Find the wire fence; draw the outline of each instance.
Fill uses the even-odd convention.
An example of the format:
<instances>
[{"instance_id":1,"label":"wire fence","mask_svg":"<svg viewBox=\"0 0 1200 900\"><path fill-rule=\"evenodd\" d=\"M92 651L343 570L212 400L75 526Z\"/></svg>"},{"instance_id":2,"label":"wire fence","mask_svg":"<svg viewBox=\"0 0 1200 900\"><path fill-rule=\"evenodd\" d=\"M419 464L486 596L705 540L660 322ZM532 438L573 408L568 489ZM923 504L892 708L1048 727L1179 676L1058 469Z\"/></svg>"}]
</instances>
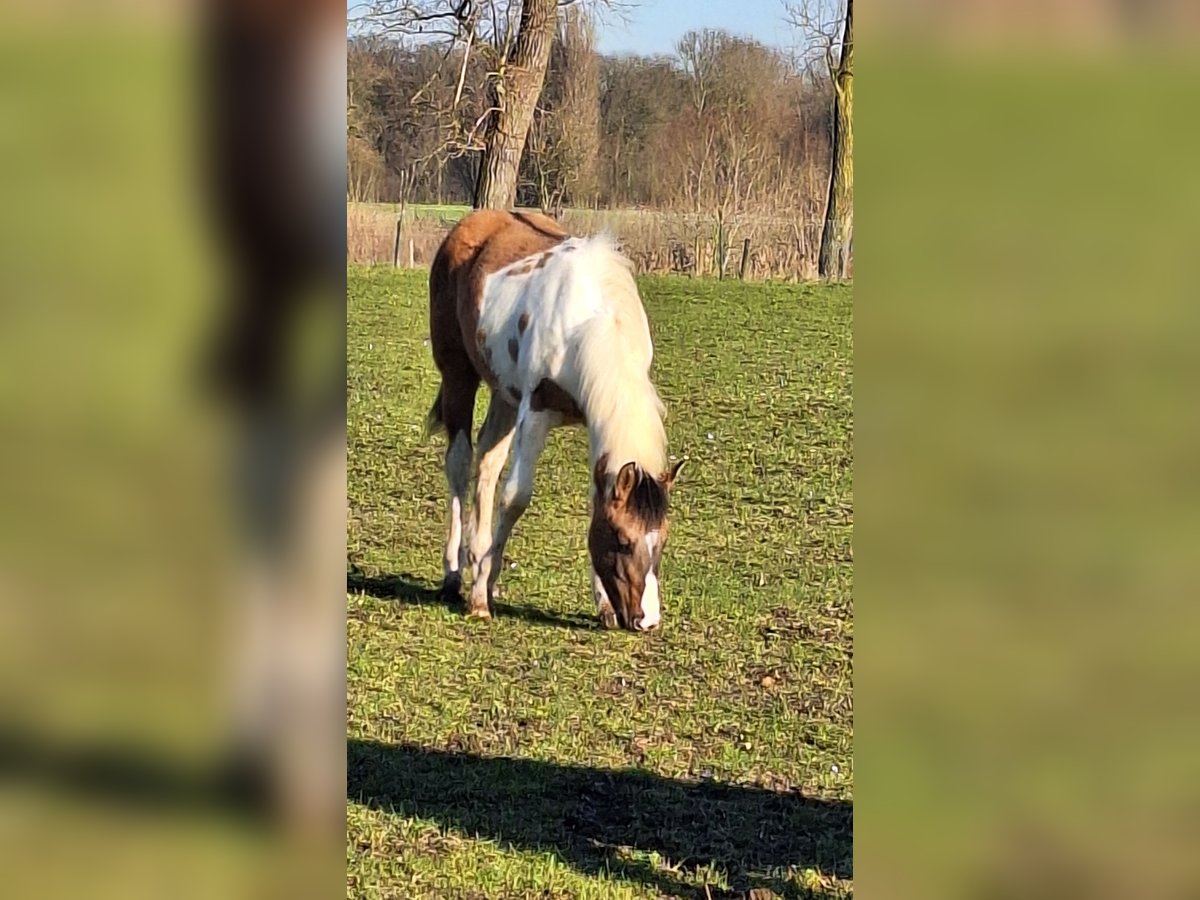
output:
<instances>
[{"instance_id":1,"label":"wire fence","mask_svg":"<svg viewBox=\"0 0 1200 900\"><path fill-rule=\"evenodd\" d=\"M615 235L624 253L633 261L640 273L765 280L806 280L816 278L822 223L812 217L744 213L722 220L713 215L646 209L588 210L565 209L559 221L569 233L584 235L606 230ZM427 268L446 233L468 209L459 207L350 203L347 212L347 253L349 264Z\"/></svg>"}]
</instances>

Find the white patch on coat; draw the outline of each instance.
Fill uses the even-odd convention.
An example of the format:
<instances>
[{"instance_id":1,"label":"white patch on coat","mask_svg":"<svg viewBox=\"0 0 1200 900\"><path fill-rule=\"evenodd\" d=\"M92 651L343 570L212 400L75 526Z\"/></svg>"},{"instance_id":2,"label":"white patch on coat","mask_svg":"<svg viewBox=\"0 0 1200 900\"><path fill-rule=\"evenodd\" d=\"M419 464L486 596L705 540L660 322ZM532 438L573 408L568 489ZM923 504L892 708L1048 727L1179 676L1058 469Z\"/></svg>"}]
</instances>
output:
<instances>
[{"instance_id":1,"label":"white patch on coat","mask_svg":"<svg viewBox=\"0 0 1200 900\"><path fill-rule=\"evenodd\" d=\"M451 498L450 511L450 518L446 549L444 559L444 574L459 573L461 569L463 542L463 521L462 506L459 497L455 496Z\"/></svg>"},{"instance_id":2,"label":"white patch on coat","mask_svg":"<svg viewBox=\"0 0 1200 900\"><path fill-rule=\"evenodd\" d=\"M526 275L514 277L507 266L485 278L479 327L486 335L496 380L527 395L544 379L551 380L577 400L588 424L592 466L606 452L613 472L632 459L652 473L663 470L667 437L661 420L665 411L649 376L653 350L648 323L633 276L631 263L619 253L611 236L603 235L571 240L551 249L544 263ZM507 349L511 338L518 339L518 360L514 363ZM523 311L530 314L527 330L521 335L517 323ZM510 265L520 267L529 257ZM561 252L568 244L573 252Z\"/></svg>"},{"instance_id":3,"label":"white patch on coat","mask_svg":"<svg viewBox=\"0 0 1200 900\"><path fill-rule=\"evenodd\" d=\"M451 496L447 542L444 561L444 572L448 574L461 571L463 559L463 505L470 478L471 454L469 438L463 431L455 436L448 455L446 468L448 480L451 486Z\"/></svg>"}]
</instances>

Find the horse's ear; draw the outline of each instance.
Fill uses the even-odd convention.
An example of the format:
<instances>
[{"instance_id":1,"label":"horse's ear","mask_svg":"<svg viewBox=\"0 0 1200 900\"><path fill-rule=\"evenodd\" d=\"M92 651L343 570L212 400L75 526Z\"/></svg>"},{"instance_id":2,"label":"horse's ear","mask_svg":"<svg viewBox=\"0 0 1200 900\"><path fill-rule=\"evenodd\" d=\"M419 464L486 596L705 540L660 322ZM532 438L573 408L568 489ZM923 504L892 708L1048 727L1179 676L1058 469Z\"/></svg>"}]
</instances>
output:
<instances>
[{"instance_id":1,"label":"horse's ear","mask_svg":"<svg viewBox=\"0 0 1200 900\"><path fill-rule=\"evenodd\" d=\"M597 461L593 473L593 479L595 488L600 499L604 499L607 493L609 478L607 471L608 455L606 452Z\"/></svg>"},{"instance_id":2,"label":"horse's ear","mask_svg":"<svg viewBox=\"0 0 1200 900\"><path fill-rule=\"evenodd\" d=\"M639 477L638 463L631 461L622 466L616 477L613 492L613 500L618 503L625 503L636 487Z\"/></svg>"},{"instance_id":3,"label":"horse's ear","mask_svg":"<svg viewBox=\"0 0 1200 900\"><path fill-rule=\"evenodd\" d=\"M669 492L673 489L679 474L688 460L685 458L676 463L669 471L663 473L659 479L665 490Z\"/></svg>"}]
</instances>

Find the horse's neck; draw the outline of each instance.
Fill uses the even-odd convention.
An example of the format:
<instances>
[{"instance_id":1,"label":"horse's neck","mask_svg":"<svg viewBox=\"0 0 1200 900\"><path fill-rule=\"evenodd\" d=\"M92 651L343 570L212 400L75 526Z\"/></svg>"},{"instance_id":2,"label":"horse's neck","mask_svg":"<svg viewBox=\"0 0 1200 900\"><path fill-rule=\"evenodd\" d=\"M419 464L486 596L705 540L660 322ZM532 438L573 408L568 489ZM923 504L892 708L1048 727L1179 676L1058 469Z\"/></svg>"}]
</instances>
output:
<instances>
[{"instance_id":1,"label":"horse's neck","mask_svg":"<svg viewBox=\"0 0 1200 900\"><path fill-rule=\"evenodd\" d=\"M593 469L600 457L607 453L610 465L618 467L631 460L657 475L665 464L666 437L662 422L663 409L649 377L653 351L646 321L632 276L627 269L610 260L608 271L597 282L610 309L590 317L575 335L572 354L579 379L579 403L588 425Z\"/></svg>"},{"instance_id":2,"label":"horse's neck","mask_svg":"<svg viewBox=\"0 0 1200 900\"><path fill-rule=\"evenodd\" d=\"M591 416L584 410L588 425L591 465L593 469L600 458L607 456L609 467L614 471L626 462L633 461L657 475L663 467L664 441L659 437L663 428L659 402L652 386L647 378L645 384L628 391L619 408L608 416Z\"/></svg>"}]
</instances>

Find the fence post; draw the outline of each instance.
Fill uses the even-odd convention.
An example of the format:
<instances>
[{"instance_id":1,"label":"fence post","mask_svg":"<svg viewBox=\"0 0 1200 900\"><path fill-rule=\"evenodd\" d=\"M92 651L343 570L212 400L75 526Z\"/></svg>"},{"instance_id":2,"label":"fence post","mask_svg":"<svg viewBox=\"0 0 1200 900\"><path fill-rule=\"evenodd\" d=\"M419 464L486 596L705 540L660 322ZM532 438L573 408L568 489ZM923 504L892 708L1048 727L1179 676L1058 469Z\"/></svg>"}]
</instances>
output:
<instances>
[{"instance_id":1,"label":"fence post","mask_svg":"<svg viewBox=\"0 0 1200 900\"><path fill-rule=\"evenodd\" d=\"M725 271L726 259L725 233L723 221L718 220L717 233L716 262L718 270L718 276L719 280L723 280Z\"/></svg>"},{"instance_id":2,"label":"fence post","mask_svg":"<svg viewBox=\"0 0 1200 900\"><path fill-rule=\"evenodd\" d=\"M749 260L751 240L748 237L744 239L741 262L739 269L739 280L745 280L746 272Z\"/></svg>"},{"instance_id":3,"label":"fence post","mask_svg":"<svg viewBox=\"0 0 1200 900\"><path fill-rule=\"evenodd\" d=\"M403 220L398 217L396 224L396 228L394 244L393 263L393 267L399 267L402 229Z\"/></svg>"},{"instance_id":4,"label":"fence post","mask_svg":"<svg viewBox=\"0 0 1200 900\"><path fill-rule=\"evenodd\" d=\"M410 237L408 244L408 266L410 269L415 267L415 257L414 253L415 247L415 243L414 239Z\"/></svg>"}]
</instances>

